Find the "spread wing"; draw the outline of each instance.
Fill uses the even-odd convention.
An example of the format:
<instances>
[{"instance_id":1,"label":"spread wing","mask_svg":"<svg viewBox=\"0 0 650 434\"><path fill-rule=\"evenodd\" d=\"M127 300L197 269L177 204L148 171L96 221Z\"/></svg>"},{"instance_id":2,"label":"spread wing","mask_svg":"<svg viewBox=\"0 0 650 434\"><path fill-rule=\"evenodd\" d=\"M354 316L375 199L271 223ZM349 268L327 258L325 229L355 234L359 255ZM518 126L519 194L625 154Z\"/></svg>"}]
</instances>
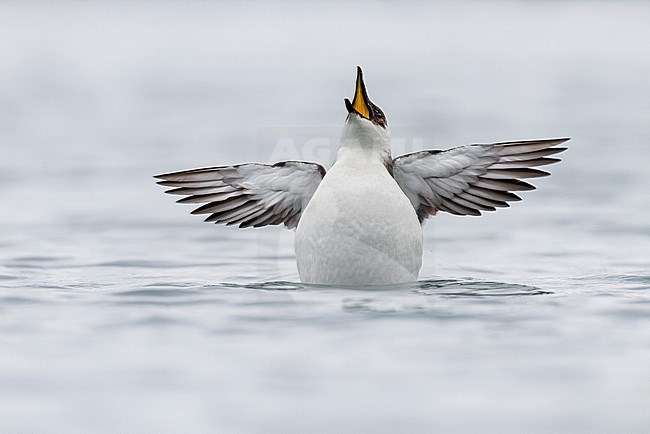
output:
<instances>
[{"instance_id":1,"label":"spread wing","mask_svg":"<svg viewBox=\"0 0 650 434\"><path fill-rule=\"evenodd\" d=\"M284 224L288 229L296 228L302 212L313 195L325 174L325 170L320 164L294 161L287 161L270 165L253 163L231 166L212 167L178 172L155 176L163 186L174 187L165 193L187 196L176 201L180 203L201 203L205 204L192 211L192 214L209 214L205 221L231 225L238 224L240 228Z\"/></svg>"},{"instance_id":2,"label":"spread wing","mask_svg":"<svg viewBox=\"0 0 650 434\"><path fill-rule=\"evenodd\" d=\"M549 173L533 168L554 163L561 160L547 157L567 150L557 146L569 140L569 138L467 145L443 151L431 150L418 152L394 158L393 174L396 181L414 207L421 222L439 211L444 211L458 215L481 215L481 211L494 211L500 207L509 207L507 202L522 200L512 191L533 190L534 186L519 179L547 176Z\"/></svg>"}]
</instances>

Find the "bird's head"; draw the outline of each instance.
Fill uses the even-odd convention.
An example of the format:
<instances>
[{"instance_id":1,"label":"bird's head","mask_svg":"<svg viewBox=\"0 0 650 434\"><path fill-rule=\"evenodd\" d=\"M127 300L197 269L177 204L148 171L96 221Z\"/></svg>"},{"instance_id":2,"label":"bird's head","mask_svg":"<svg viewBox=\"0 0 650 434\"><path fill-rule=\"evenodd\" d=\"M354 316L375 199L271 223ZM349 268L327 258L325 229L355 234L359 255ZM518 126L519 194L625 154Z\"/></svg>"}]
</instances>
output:
<instances>
[{"instance_id":1,"label":"bird's head","mask_svg":"<svg viewBox=\"0 0 650 434\"><path fill-rule=\"evenodd\" d=\"M382 110L369 99L365 84L361 67L357 67L357 73L355 93L353 100L345 99L345 104L349 114L346 120L346 135L360 140L362 145L380 144L383 146L388 145L390 135L388 129L387 120Z\"/></svg>"}]
</instances>

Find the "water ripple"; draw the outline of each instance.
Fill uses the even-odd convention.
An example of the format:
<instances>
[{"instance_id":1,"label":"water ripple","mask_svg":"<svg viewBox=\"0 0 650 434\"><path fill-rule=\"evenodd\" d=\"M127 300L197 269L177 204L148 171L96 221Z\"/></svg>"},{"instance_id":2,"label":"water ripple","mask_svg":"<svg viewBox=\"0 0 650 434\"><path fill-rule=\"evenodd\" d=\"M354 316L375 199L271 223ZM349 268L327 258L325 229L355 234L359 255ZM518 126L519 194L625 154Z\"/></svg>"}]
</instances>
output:
<instances>
[{"instance_id":1,"label":"water ripple","mask_svg":"<svg viewBox=\"0 0 650 434\"><path fill-rule=\"evenodd\" d=\"M414 292L425 295L436 295L460 297L505 297L524 296L543 295L552 294L553 292L548 290L544 290L530 285L471 279L437 279L418 282L418 288Z\"/></svg>"},{"instance_id":2,"label":"water ripple","mask_svg":"<svg viewBox=\"0 0 650 434\"><path fill-rule=\"evenodd\" d=\"M12 280L20 279L20 277L19 276L7 275L0 275L0 280L5 280L3 281Z\"/></svg>"},{"instance_id":3,"label":"water ripple","mask_svg":"<svg viewBox=\"0 0 650 434\"><path fill-rule=\"evenodd\" d=\"M377 292L400 291L411 291L418 294L425 295L483 297L526 296L552 294L552 291L541 289L537 287L523 284L511 283L473 279L472 278L462 279L442 278L425 280L411 283L386 285L334 285L308 284L286 281L273 281L241 284L227 283L209 286L211 288L249 289L271 291L295 291L306 290L315 291L338 290Z\"/></svg>"},{"instance_id":4,"label":"water ripple","mask_svg":"<svg viewBox=\"0 0 650 434\"><path fill-rule=\"evenodd\" d=\"M208 288L222 288L245 289L249 289L269 291L281 291L304 290L314 285L309 285L297 282L281 281L266 281L268 282L240 284L232 283L225 283L218 285L212 285Z\"/></svg>"}]
</instances>

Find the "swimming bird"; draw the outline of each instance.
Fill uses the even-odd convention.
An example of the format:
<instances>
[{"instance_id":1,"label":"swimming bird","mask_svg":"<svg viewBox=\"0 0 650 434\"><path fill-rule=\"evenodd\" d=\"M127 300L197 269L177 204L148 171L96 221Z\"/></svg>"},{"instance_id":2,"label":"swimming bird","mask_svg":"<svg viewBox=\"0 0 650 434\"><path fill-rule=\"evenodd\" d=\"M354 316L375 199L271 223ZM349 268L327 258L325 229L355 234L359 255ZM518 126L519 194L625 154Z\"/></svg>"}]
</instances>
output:
<instances>
[{"instance_id":1,"label":"swimming bird","mask_svg":"<svg viewBox=\"0 0 650 434\"><path fill-rule=\"evenodd\" d=\"M557 146L570 139L565 138L466 145L445 150L425 150L392 158L387 118L382 110L369 99L362 71L358 66L353 100L345 99L347 114L335 162L328 171L318 163L298 161L284 161L273 164L246 163L238 165L210 167L157 175L158 184L172 188L165 193L185 196L178 203L202 203L191 214L207 214L205 221L237 226L241 228L283 224L287 229L295 229L295 248L297 267L302 282L312 284L381 285L416 281L422 264L423 239L422 226L425 220L439 212L461 215L479 216L483 212L509 206L508 202L521 200L513 191L534 190L534 186L520 179L550 175L534 167L557 163L560 159L548 157L567 149Z\"/></svg>"}]
</instances>

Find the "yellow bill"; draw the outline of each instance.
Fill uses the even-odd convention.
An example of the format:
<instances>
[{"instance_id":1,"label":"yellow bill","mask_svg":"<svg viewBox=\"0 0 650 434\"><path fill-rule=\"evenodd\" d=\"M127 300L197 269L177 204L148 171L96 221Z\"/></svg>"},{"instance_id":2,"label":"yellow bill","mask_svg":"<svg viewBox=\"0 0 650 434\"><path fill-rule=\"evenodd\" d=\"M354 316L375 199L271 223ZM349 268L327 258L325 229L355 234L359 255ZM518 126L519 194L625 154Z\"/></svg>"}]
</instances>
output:
<instances>
[{"instance_id":1,"label":"yellow bill","mask_svg":"<svg viewBox=\"0 0 650 434\"><path fill-rule=\"evenodd\" d=\"M370 111L368 105L369 100L363 79L363 75L362 71L360 67L358 67L357 70L356 91L352 102L352 106L354 110L367 119L370 119Z\"/></svg>"}]
</instances>

